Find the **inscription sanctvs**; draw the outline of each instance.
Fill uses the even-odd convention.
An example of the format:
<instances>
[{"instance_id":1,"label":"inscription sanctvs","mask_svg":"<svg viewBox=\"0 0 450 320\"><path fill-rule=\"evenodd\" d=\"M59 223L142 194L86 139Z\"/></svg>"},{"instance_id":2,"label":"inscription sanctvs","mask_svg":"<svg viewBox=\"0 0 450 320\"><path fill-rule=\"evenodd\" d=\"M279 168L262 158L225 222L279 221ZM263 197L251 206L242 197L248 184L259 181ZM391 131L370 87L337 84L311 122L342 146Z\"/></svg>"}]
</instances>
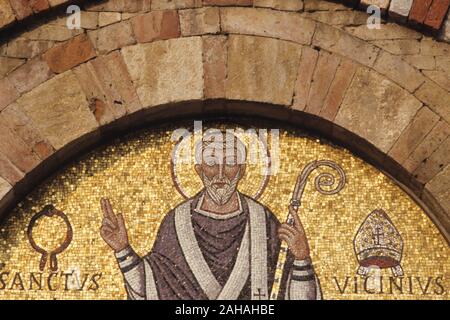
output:
<instances>
[{"instance_id":1,"label":"inscription sanctvs","mask_svg":"<svg viewBox=\"0 0 450 320\"><path fill-rule=\"evenodd\" d=\"M74 272L65 272L65 271L46 273L42 272L32 272L28 273L18 272L2 271L0 274L0 291L96 291L101 287L99 282L102 277L102 273L85 273L80 275Z\"/></svg>"}]
</instances>

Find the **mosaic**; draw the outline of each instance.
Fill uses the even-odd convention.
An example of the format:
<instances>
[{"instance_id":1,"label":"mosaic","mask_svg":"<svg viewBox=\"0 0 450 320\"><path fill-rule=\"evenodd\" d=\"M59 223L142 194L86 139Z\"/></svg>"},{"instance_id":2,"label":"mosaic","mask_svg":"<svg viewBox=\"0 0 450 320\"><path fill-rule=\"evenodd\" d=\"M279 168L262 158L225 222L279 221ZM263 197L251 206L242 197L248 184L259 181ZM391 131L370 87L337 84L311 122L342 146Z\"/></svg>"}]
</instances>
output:
<instances>
[{"instance_id":1,"label":"mosaic","mask_svg":"<svg viewBox=\"0 0 450 320\"><path fill-rule=\"evenodd\" d=\"M420 206L386 175L346 150L292 128L272 130L277 125L260 122L204 122L202 132L209 128L240 129L232 135L234 153L228 158L227 148L219 142L186 134L195 130L192 121L145 129L111 141L62 168L19 203L0 227L0 299L338 299L450 299L450 250L448 244ZM206 148L219 145L211 154L217 162L206 160ZM173 140L175 129L185 128L180 139ZM263 147L256 156L250 152L255 145ZM263 132L256 141L247 132ZM225 155L218 156L218 150L225 150Z\"/></svg>"}]
</instances>

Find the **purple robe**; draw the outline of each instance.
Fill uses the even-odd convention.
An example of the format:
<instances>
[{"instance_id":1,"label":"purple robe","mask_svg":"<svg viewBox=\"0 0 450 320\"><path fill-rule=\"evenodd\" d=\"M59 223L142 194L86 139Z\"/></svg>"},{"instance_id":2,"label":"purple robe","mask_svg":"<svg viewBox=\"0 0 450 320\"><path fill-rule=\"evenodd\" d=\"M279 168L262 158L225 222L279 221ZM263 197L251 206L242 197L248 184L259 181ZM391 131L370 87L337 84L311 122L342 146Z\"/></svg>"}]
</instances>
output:
<instances>
[{"instance_id":1,"label":"purple robe","mask_svg":"<svg viewBox=\"0 0 450 320\"><path fill-rule=\"evenodd\" d=\"M131 299L190 300L225 299L238 299L242 300L259 299L265 300L269 298L271 289L274 282L277 261L281 243L277 233L280 223L272 212L266 207L239 193L240 210L233 214L221 215L202 212L199 203L204 193L200 194L178 206L166 215L159 229L153 248L149 254L141 258L129 247L115 254L124 277L128 294ZM296 261L289 252L281 281L279 299L321 299L320 286L314 272L310 259Z\"/></svg>"}]
</instances>

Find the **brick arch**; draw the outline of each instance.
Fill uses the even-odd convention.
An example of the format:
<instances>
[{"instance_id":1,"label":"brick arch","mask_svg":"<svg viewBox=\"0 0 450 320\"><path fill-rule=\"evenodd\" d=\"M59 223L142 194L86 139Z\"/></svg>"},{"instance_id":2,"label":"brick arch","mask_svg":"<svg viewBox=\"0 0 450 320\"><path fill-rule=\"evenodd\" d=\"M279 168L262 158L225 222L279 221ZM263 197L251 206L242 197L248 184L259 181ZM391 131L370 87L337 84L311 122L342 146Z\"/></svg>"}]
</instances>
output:
<instances>
[{"instance_id":1,"label":"brick arch","mask_svg":"<svg viewBox=\"0 0 450 320\"><path fill-rule=\"evenodd\" d=\"M27 1L20 0L1 0L0 5L0 31L19 25L25 21L35 21L54 12L60 13L72 4L91 6L98 9L108 11L126 10L132 12L174 8L195 8L214 5L223 6L229 6L234 5L241 6L268 7L276 9L294 11L313 11L324 6L321 1L309 0L185 0L177 1L155 0L138 0L132 1L114 0L34 0ZM363 10L372 5L378 6L381 10L383 17L414 28L425 31L431 31L445 41L450 41L450 21L447 14L450 3L445 1L399 0L330 0L327 2L343 4L348 7ZM337 9L331 3L330 8ZM435 32L441 31L440 35Z\"/></svg>"},{"instance_id":2,"label":"brick arch","mask_svg":"<svg viewBox=\"0 0 450 320\"><path fill-rule=\"evenodd\" d=\"M266 117L284 121L316 131L333 141L343 144L392 176L422 204L445 236L449 239L450 221L449 185L450 179L450 129L449 90L445 84L432 76L440 73L449 74L449 68L431 73L423 66L426 53L431 53L434 60L444 61L450 49L449 45L431 40L405 28L387 24L380 34L392 43L368 39L363 27L344 27L321 22L319 18L299 12L230 6L221 8L211 7L182 10L166 9L139 14L115 23L77 33L28 60L0 80L0 188L2 212L6 210L35 184L79 150L83 150L113 133L147 120L165 120L186 115L196 116L229 114ZM418 43L423 54L414 58L392 52L392 45L404 43L406 39ZM28 37L38 37L53 23L49 23L28 32Z\"/></svg>"}]
</instances>

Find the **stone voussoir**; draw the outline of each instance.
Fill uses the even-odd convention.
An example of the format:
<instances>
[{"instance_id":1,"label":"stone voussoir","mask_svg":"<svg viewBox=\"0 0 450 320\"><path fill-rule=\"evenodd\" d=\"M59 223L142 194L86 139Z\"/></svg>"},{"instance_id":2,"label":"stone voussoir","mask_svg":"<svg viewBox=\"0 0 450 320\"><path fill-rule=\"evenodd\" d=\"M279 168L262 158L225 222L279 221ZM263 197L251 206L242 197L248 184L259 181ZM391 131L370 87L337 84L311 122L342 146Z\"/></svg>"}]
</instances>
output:
<instances>
[{"instance_id":1,"label":"stone voussoir","mask_svg":"<svg viewBox=\"0 0 450 320\"><path fill-rule=\"evenodd\" d=\"M412 95L387 78L368 68L360 67L357 71L343 101L338 113L335 119L335 123L355 133L369 141L384 153L388 152L414 117L422 105L420 101Z\"/></svg>"},{"instance_id":2,"label":"stone voussoir","mask_svg":"<svg viewBox=\"0 0 450 320\"><path fill-rule=\"evenodd\" d=\"M228 74L226 82L226 98L231 99L265 102L289 106L291 105L294 93L294 88L301 55L301 46L291 42L278 40L270 38L235 35L230 35L228 47Z\"/></svg>"},{"instance_id":3,"label":"stone voussoir","mask_svg":"<svg viewBox=\"0 0 450 320\"><path fill-rule=\"evenodd\" d=\"M180 37L180 25L178 13L176 10L157 10L159 11L154 11L131 18L131 23L137 42L141 43L150 42L157 40L164 40Z\"/></svg>"},{"instance_id":4,"label":"stone voussoir","mask_svg":"<svg viewBox=\"0 0 450 320\"><path fill-rule=\"evenodd\" d=\"M204 74L204 96L206 99L217 98L225 98L225 81L227 74L227 36L203 36L203 52Z\"/></svg>"},{"instance_id":5,"label":"stone voussoir","mask_svg":"<svg viewBox=\"0 0 450 320\"><path fill-rule=\"evenodd\" d=\"M37 57L30 60L26 63L9 74L8 78L9 78L11 82L16 88L18 92L22 94L31 90L40 84L46 81L51 78L53 74L52 70L48 66L47 62L40 57Z\"/></svg>"},{"instance_id":6,"label":"stone voussoir","mask_svg":"<svg viewBox=\"0 0 450 320\"><path fill-rule=\"evenodd\" d=\"M199 100L203 98L203 93L204 83L203 74L202 37L190 37L188 38L179 38L142 44L126 47L121 50L126 65L136 89L137 94L144 107L150 107L162 104L180 101L191 100Z\"/></svg>"},{"instance_id":7,"label":"stone voussoir","mask_svg":"<svg viewBox=\"0 0 450 320\"><path fill-rule=\"evenodd\" d=\"M127 46L135 44L136 42L130 21L126 20L118 23L112 24L102 28L88 32L88 35L98 53L102 54L106 54L114 50Z\"/></svg>"},{"instance_id":8,"label":"stone voussoir","mask_svg":"<svg viewBox=\"0 0 450 320\"><path fill-rule=\"evenodd\" d=\"M257 8L221 8L221 21L222 31L227 33L253 35L269 37L292 41L297 43L306 45L310 44L313 36L316 24L314 21L304 18L296 13L275 11L269 9Z\"/></svg>"},{"instance_id":9,"label":"stone voussoir","mask_svg":"<svg viewBox=\"0 0 450 320\"><path fill-rule=\"evenodd\" d=\"M193 8L197 8L202 6L202 0L152 0L151 3L151 10L159 10L178 9Z\"/></svg>"},{"instance_id":10,"label":"stone voussoir","mask_svg":"<svg viewBox=\"0 0 450 320\"><path fill-rule=\"evenodd\" d=\"M214 34L220 32L220 18L219 9L216 7L206 7L204 8L179 10L181 29L181 34L184 36L190 36L208 34Z\"/></svg>"},{"instance_id":11,"label":"stone voussoir","mask_svg":"<svg viewBox=\"0 0 450 320\"><path fill-rule=\"evenodd\" d=\"M312 44L316 46L356 61L372 68L381 49L377 47L336 28L332 27L322 23L318 23L317 25Z\"/></svg>"},{"instance_id":12,"label":"stone voussoir","mask_svg":"<svg viewBox=\"0 0 450 320\"><path fill-rule=\"evenodd\" d=\"M203 0L203 5L208 6L212 5L217 6L251 6L253 5L255 0Z\"/></svg>"},{"instance_id":13,"label":"stone voussoir","mask_svg":"<svg viewBox=\"0 0 450 320\"><path fill-rule=\"evenodd\" d=\"M18 99L17 103L27 116L34 124L39 131L50 143L57 150L85 134L97 129L98 125L93 114L89 108L88 102L84 93L77 79L71 70L54 77L25 94Z\"/></svg>"},{"instance_id":14,"label":"stone voussoir","mask_svg":"<svg viewBox=\"0 0 450 320\"><path fill-rule=\"evenodd\" d=\"M303 9L304 8L304 4L303 0L254 0L254 3L253 3L255 7L263 7L275 9L279 10L294 11L299 11Z\"/></svg>"},{"instance_id":15,"label":"stone voussoir","mask_svg":"<svg viewBox=\"0 0 450 320\"><path fill-rule=\"evenodd\" d=\"M47 62L51 70L56 73L62 73L78 65L95 57L96 55L95 49L86 34L82 34L74 38L63 44L54 47L47 51L43 56Z\"/></svg>"}]
</instances>

